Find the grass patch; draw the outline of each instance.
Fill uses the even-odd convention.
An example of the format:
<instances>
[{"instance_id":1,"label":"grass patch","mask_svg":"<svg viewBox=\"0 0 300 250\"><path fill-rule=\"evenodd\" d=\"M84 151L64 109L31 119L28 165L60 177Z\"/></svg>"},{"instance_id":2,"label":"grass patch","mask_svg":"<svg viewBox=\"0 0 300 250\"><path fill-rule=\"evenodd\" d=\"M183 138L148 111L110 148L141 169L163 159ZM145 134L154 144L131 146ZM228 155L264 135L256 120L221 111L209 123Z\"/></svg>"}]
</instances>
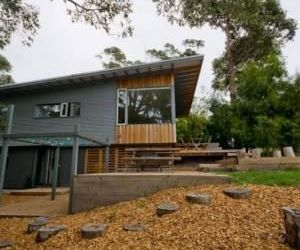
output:
<instances>
[{"instance_id":1,"label":"grass patch","mask_svg":"<svg viewBox=\"0 0 300 250\"><path fill-rule=\"evenodd\" d=\"M271 186L293 186L300 187L300 171L298 170L285 170L281 171L254 171L236 172L224 173L232 177L233 182L241 185L248 184L268 185Z\"/></svg>"}]
</instances>

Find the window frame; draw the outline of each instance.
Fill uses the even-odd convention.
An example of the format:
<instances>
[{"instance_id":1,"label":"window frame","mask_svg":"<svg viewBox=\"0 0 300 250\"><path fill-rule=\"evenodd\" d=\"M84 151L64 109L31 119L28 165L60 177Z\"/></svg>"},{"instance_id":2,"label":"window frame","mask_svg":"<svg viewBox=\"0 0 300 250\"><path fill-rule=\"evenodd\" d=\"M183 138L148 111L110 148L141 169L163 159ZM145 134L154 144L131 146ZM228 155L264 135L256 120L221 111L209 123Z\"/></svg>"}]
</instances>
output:
<instances>
[{"instance_id":1,"label":"window frame","mask_svg":"<svg viewBox=\"0 0 300 250\"><path fill-rule=\"evenodd\" d=\"M128 91L139 91L163 90L165 89L170 90L171 99L171 122L173 119L173 115L172 111L173 107L172 86L165 86L163 87L152 87L146 88L148 87L140 88L118 88L117 91L117 117L116 123L118 126L131 125L143 125L156 124L160 124L158 123L150 123L132 124L128 124ZM119 91L125 91L126 95L125 114L125 122L123 123L119 123ZM167 124L169 123L164 123ZM163 122L162 124L164 124Z\"/></svg>"},{"instance_id":2,"label":"window frame","mask_svg":"<svg viewBox=\"0 0 300 250\"><path fill-rule=\"evenodd\" d=\"M34 105L33 110L33 119L52 119L69 118L77 118L81 116L81 102L75 101L71 101L73 102L62 102L44 103L39 103ZM59 105L60 107L59 116L55 117L41 117L37 116L36 108L39 106L45 106L47 105ZM74 103L75 103L79 104L80 108L80 112L79 115L72 116L68 116L70 107ZM65 114L63 114L63 106L65 106Z\"/></svg>"}]
</instances>

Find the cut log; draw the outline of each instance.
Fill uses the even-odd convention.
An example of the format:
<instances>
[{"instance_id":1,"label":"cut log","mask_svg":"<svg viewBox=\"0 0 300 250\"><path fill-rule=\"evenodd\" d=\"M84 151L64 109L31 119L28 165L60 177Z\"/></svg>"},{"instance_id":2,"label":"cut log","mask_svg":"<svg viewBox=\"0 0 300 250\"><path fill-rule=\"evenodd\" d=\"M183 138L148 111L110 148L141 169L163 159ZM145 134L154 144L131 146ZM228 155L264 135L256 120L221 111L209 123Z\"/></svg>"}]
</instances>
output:
<instances>
[{"instance_id":1,"label":"cut log","mask_svg":"<svg viewBox=\"0 0 300 250\"><path fill-rule=\"evenodd\" d=\"M174 212L178 210L179 208L179 206L177 204L173 203L162 203L164 204L160 204L157 208L156 214L160 217L166 214L169 214Z\"/></svg>"},{"instance_id":2,"label":"cut log","mask_svg":"<svg viewBox=\"0 0 300 250\"><path fill-rule=\"evenodd\" d=\"M228 188L230 189L226 189L222 192L226 195L232 198L237 199L245 199L250 197L251 195L251 190L247 188Z\"/></svg>"},{"instance_id":3,"label":"cut log","mask_svg":"<svg viewBox=\"0 0 300 250\"><path fill-rule=\"evenodd\" d=\"M28 229L27 231L29 234L33 232L38 231L41 227L45 226L48 222L48 218L46 217L39 217L35 219L28 224Z\"/></svg>"},{"instance_id":4,"label":"cut log","mask_svg":"<svg viewBox=\"0 0 300 250\"><path fill-rule=\"evenodd\" d=\"M255 148L251 150L252 154L252 157L255 158L261 158L262 150L262 148Z\"/></svg>"},{"instance_id":5,"label":"cut log","mask_svg":"<svg viewBox=\"0 0 300 250\"><path fill-rule=\"evenodd\" d=\"M273 157L277 158L281 158L282 156L281 150L274 150L273 153Z\"/></svg>"},{"instance_id":6,"label":"cut log","mask_svg":"<svg viewBox=\"0 0 300 250\"><path fill-rule=\"evenodd\" d=\"M0 248L4 248L11 247L14 245L14 242L10 240L0 240Z\"/></svg>"},{"instance_id":7,"label":"cut log","mask_svg":"<svg viewBox=\"0 0 300 250\"><path fill-rule=\"evenodd\" d=\"M105 224L87 224L82 227L80 231L81 231L81 237L87 239L93 239L100 236L103 236L107 229L107 225Z\"/></svg>"},{"instance_id":8,"label":"cut log","mask_svg":"<svg viewBox=\"0 0 300 250\"><path fill-rule=\"evenodd\" d=\"M287 157L295 157L295 153L294 152L293 147L284 147L283 150L284 156Z\"/></svg>"},{"instance_id":9,"label":"cut log","mask_svg":"<svg viewBox=\"0 0 300 250\"><path fill-rule=\"evenodd\" d=\"M201 204L208 205L211 203L211 196L202 194L198 194L192 193L191 194L187 194L186 196L186 200L191 203Z\"/></svg>"},{"instance_id":10,"label":"cut log","mask_svg":"<svg viewBox=\"0 0 300 250\"><path fill-rule=\"evenodd\" d=\"M144 230L145 228L142 224L138 223L136 224L125 224L123 227L123 228L125 231L140 232Z\"/></svg>"},{"instance_id":11,"label":"cut log","mask_svg":"<svg viewBox=\"0 0 300 250\"><path fill-rule=\"evenodd\" d=\"M65 226L61 225L46 225L48 226L44 226L39 229L36 237L36 241L37 243L46 241L47 240L52 236L57 234L65 229Z\"/></svg>"},{"instance_id":12,"label":"cut log","mask_svg":"<svg viewBox=\"0 0 300 250\"><path fill-rule=\"evenodd\" d=\"M297 249L300 249L300 209L295 209L287 207L283 207L284 222L286 231L286 240L290 247Z\"/></svg>"}]
</instances>

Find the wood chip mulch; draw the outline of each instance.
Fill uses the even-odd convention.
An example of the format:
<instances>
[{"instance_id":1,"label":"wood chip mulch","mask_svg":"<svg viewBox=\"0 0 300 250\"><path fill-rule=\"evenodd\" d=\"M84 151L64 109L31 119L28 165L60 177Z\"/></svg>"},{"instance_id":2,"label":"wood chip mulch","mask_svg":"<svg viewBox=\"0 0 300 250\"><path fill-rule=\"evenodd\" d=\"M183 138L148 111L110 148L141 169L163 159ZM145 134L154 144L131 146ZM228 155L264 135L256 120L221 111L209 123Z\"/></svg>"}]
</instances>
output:
<instances>
[{"instance_id":1,"label":"wood chip mulch","mask_svg":"<svg viewBox=\"0 0 300 250\"><path fill-rule=\"evenodd\" d=\"M0 219L0 239L9 239L15 242L14 249L118 249L181 249L271 249L289 249L287 245L280 244L280 238L284 230L281 208L285 206L300 207L300 188L273 187L249 185L252 190L252 195L249 199L241 200L232 199L223 194L223 190L231 185L220 185L218 186L203 186L165 190L145 198L140 198L136 200L105 207L100 207L90 211L62 217L54 218L51 223L66 225L67 229L43 243L35 244L35 234L26 234L27 224L32 219L22 218ZM104 236L91 240L81 239L80 234L81 226L88 223L103 223L108 224L108 229ZM208 194L212 196L212 203L208 206L188 203L185 199L186 194L191 192ZM160 217L156 217L156 207L163 202L176 202L181 208L174 213ZM141 232L127 232L123 230L123 224L141 223L145 226L145 230Z\"/></svg>"}]
</instances>

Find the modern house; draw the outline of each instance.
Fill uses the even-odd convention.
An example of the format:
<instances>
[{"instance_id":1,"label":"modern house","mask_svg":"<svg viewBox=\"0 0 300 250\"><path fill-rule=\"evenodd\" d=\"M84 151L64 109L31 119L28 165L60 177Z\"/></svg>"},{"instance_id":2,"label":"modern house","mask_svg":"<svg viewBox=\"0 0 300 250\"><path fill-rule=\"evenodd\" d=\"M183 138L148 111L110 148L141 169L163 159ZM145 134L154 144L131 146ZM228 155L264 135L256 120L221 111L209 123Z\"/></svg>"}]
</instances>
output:
<instances>
[{"instance_id":1,"label":"modern house","mask_svg":"<svg viewBox=\"0 0 300 250\"><path fill-rule=\"evenodd\" d=\"M161 145L172 145L176 143L176 118L189 115L203 60L203 56L188 57L115 69L78 74L4 86L0 86L0 102L6 104L13 104L15 108L14 113L11 133L22 135L28 140L17 140L10 142L5 178L4 187L11 188L45 185L50 184L55 151L50 143L41 143L41 139L31 138L30 144L26 135L34 134L66 133L74 130L74 125L80 125L80 132L90 138L110 144L109 171L119 171L124 165L122 158L126 153L125 148L130 146ZM78 165L78 173L95 173L102 172L104 167L104 148L91 143L87 142L80 145ZM72 149L62 141L61 146L58 176L58 185L69 185ZM69 140L66 135L65 140Z\"/></svg>"}]
</instances>

